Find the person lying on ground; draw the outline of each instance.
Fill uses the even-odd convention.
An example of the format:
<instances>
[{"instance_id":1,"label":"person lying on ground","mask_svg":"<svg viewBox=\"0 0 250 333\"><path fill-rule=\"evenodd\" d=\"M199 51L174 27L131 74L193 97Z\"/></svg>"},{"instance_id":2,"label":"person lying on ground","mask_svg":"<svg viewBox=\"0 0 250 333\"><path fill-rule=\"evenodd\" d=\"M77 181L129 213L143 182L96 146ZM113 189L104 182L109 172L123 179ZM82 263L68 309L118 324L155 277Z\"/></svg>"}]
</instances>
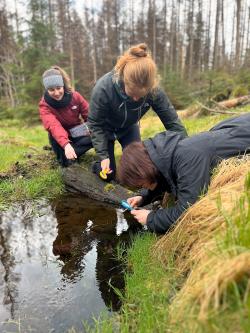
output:
<instances>
[{"instance_id":1,"label":"person lying on ground","mask_svg":"<svg viewBox=\"0 0 250 333\"><path fill-rule=\"evenodd\" d=\"M89 131L86 124L88 113L88 103L77 91L73 91L70 80L66 72L58 66L54 66L43 73L42 79L45 90L45 92L39 103L39 109L40 117L45 128L49 134L49 141L60 165L63 167L67 167L75 161L88 150L92 148L92 144Z\"/></svg>"},{"instance_id":2,"label":"person lying on ground","mask_svg":"<svg viewBox=\"0 0 250 333\"><path fill-rule=\"evenodd\" d=\"M196 202L201 194L205 193L208 188L212 171L222 159L227 159L231 157L245 154L250 152L250 113L241 116L223 121L219 123L208 131L186 138L180 134L172 132L163 132L143 142L138 142L132 143L124 149L120 162L118 170L118 179L124 185L133 189L144 188L140 195L127 199L128 203L134 208L143 206L153 201L165 192L172 193L176 200L174 206L169 208L163 208L153 211L142 209L134 209L131 212L140 224L147 225L149 230L158 233L165 233L178 219L181 215L188 207Z\"/></svg>"}]
</instances>

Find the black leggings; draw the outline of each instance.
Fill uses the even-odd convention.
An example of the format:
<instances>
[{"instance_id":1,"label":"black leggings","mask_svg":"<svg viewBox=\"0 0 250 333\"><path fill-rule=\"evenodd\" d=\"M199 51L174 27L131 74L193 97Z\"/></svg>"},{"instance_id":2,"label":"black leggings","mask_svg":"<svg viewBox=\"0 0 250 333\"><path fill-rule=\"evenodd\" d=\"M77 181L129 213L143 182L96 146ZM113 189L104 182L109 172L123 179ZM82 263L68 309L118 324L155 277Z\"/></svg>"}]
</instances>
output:
<instances>
[{"instance_id":1,"label":"black leggings","mask_svg":"<svg viewBox=\"0 0 250 333\"><path fill-rule=\"evenodd\" d=\"M90 136L80 136L82 137L74 138L70 138L70 143L74 149L78 158L86 152L93 147L92 144ZM69 166L72 162L74 160L70 160L66 158L64 149L60 146L50 133L49 134L49 141L52 147L52 148L56 155L58 161L61 166L65 167Z\"/></svg>"},{"instance_id":2,"label":"black leggings","mask_svg":"<svg viewBox=\"0 0 250 333\"><path fill-rule=\"evenodd\" d=\"M128 145L133 142L137 141L141 141L140 132L138 124L131 125L124 135L118 138L117 139L120 144L121 144L122 148L122 150ZM115 135L111 135L114 136L114 139L108 141L108 151L110 162L110 169L113 170L112 177L113 178L115 177L116 169L116 165L114 153ZM93 172L98 173L100 169L101 171L101 165L100 167L101 162L96 162Z\"/></svg>"}]
</instances>

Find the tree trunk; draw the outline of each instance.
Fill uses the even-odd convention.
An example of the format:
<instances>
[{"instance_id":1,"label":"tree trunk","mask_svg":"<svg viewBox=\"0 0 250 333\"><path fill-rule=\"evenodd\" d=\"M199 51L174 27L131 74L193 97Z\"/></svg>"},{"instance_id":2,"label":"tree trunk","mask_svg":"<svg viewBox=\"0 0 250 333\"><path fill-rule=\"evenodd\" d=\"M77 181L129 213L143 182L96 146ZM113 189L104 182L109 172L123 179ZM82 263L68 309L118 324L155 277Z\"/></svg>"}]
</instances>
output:
<instances>
[{"instance_id":1,"label":"tree trunk","mask_svg":"<svg viewBox=\"0 0 250 333\"><path fill-rule=\"evenodd\" d=\"M130 45L133 45L135 42L135 37L134 20L134 0L130 0L130 24L131 30Z\"/></svg>"},{"instance_id":2,"label":"tree trunk","mask_svg":"<svg viewBox=\"0 0 250 333\"><path fill-rule=\"evenodd\" d=\"M250 95L245 95L247 96L242 96L237 98L231 99L224 101L218 103L219 106L225 108L233 108L242 104L248 104L250 101Z\"/></svg>"},{"instance_id":3,"label":"tree trunk","mask_svg":"<svg viewBox=\"0 0 250 333\"><path fill-rule=\"evenodd\" d=\"M235 10L234 8L233 18L232 31L231 46L231 55L230 57L231 67L233 67L235 63L235 56L234 52L235 50L234 46L235 34Z\"/></svg>"},{"instance_id":4,"label":"tree trunk","mask_svg":"<svg viewBox=\"0 0 250 333\"><path fill-rule=\"evenodd\" d=\"M186 71L186 63L187 51L187 47L186 47L184 42L184 38L183 36L182 50L181 55L182 53L181 64L181 78L184 79ZM188 12L187 0L184 0L184 12L183 17L184 15L183 28L183 32L186 29L188 20L187 19L187 10Z\"/></svg>"},{"instance_id":5,"label":"tree trunk","mask_svg":"<svg viewBox=\"0 0 250 333\"><path fill-rule=\"evenodd\" d=\"M231 99L217 103L216 102L217 107L216 108L218 109L212 109L205 106L200 103L197 103L188 108L184 110L180 111L177 112L180 119L185 119L190 117L199 116L201 115L201 112L203 108L208 111L216 113L227 114L236 115L240 115L240 113L239 112L235 112L227 111L227 109L234 108L237 106L248 104L250 103L250 95L246 95L248 96L242 96L237 98Z\"/></svg>"},{"instance_id":6,"label":"tree trunk","mask_svg":"<svg viewBox=\"0 0 250 333\"><path fill-rule=\"evenodd\" d=\"M152 55L154 60L156 61L156 11L155 0L152 1L153 13L153 40L152 42L153 46Z\"/></svg>"},{"instance_id":7,"label":"tree trunk","mask_svg":"<svg viewBox=\"0 0 250 333\"><path fill-rule=\"evenodd\" d=\"M68 0L67 3L67 11L68 27L69 31L68 36L69 54L70 66L70 72L72 87L74 90L75 86L74 63L74 52L73 47L72 38L74 38L72 35L72 26L70 10L70 4Z\"/></svg>"},{"instance_id":8,"label":"tree trunk","mask_svg":"<svg viewBox=\"0 0 250 333\"><path fill-rule=\"evenodd\" d=\"M245 24L246 18L248 15L247 11L248 7L247 9L247 4L245 4L245 8L243 8L242 27L241 25L241 39L240 43L242 52L241 57L242 59L243 57L243 53L246 48L247 41L246 40L247 29L247 25ZM242 60L241 58L241 62L242 64Z\"/></svg>"},{"instance_id":9,"label":"tree trunk","mask_svg":"<svg viewBox=\"0 0 250 333\"><path fill-rule=\"evenodd\" d=\"M219 51L219 27L220 9L220 1L222 0L217 0L216 16L215 29L214 45L213 54L213 69L217 69L218 65Z\"/></svg>"},{"instance_id":10,"label":"tree trunk","mask_svg":"<svg viewBox=\"0 0 250 333\"><path fill-rule=\"evenodd\" d=\"M167 0L164 0L163 15L163 78L165 82L167 75Z\"/></svg>"},{"instance_id":11,"label":"tree trunk","mask_svg":"<svg viewBox=\"0 0 250 333\"><path fill-rule=\"evenodd\" d=\"M206 38L204 54L204 66L205 70L208 70L210 67L210 49L211 43L210 39L211 25L211 0L209 0L208 20L207 29Z\"/></svg>"},{"instance_id":12,"label":"tree trunk","mask_svg":"<svg viewBox=\"0 0 250 333\"><path fill-rule=\"evenodd\" d=\"M195 1L191 0L191 15L190 22L187 24L190 24L190 36L189 59L188 66L189 64L188 75L189 80L191 80L193 69L193 55L194 41L193 30L193 26L194 8L194 2Z\"/></svg>"},{"instance_id":13,"label":"tree trunk","mask_svg":"<svg viewBox=\"0 0 250 333\"><path fill-rule=\"evenodd\" d=\"M249 50L250 48L250 5L248 8L248 25L247 30L246 45L246 50Z\"/></svg>"},{"instance_id":14,"label":"tree trunk","mask_svg":"<svg viewBox=\"0 0 250 333\"><path fill-rule=\"evenodd\" d=\"M221 0L221 25L222 29L221 30L222 46L222 64L224 64L225 60L225 40L224 23L224 0Z\"/></svg>"},{"instance_id":15,"label":"tree trunk","mask_svg":"<svg viewBox=\"0 0 250 333\"><path fill-rule=\"evenodd\" d=\"M235 53L235 67L237 68L240 66L241 46L240 30L241 16L241 0L236 0L236 9L236 36Z\"/></svg>"}]
</instances>

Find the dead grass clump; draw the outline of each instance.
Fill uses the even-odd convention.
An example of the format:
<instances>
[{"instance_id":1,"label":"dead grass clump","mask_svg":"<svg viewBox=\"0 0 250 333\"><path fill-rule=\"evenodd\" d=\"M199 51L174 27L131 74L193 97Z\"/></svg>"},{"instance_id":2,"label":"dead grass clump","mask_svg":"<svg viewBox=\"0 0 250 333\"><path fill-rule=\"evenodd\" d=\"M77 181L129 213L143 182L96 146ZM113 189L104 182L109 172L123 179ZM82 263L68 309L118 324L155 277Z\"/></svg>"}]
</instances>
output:
<instances>
[{"instance_id":1,"label":"dead grass clump","mask_svg":"<svg viewBox=\"0 0 250 333\"><path fill-rule=\"evenodd\" d=\"M178 321L188 308L190 312L194 311L197 306L199 307L198 320L207 320L209 309L213 311L218 309L220 307L226 306L227 298L225 294L229 286L239 282L246 276L249 278L250 274L250 252L245 252L233 257L226 254L221 254L221 256L214 256L200 264L196 269L191 272L184 285L171 304L171 316L174 321ZM245 295L243 295L243 300L246 300L249 290L248 286L245 291ZM192 308L190 310L190 304L192 304Z\"/></svg>"},{"instance_id":2,"label":"dead grass clump","mask_svg":"<svg viewBox=\"0 0 250 333\"><path fill-rule=\"evenodd\" d=\"M210 187L210 192L219 188L229 183L233 183L243 176L244 177L249 170L250 158L250 156L246 155L240 159L236 158L234 158L227 160L223 160L214 172L214 177L213 175Z\"/></svg>"},{"instance_id":3,"label":"dead grass clump","mask_svg":"<svg viewBox=\"0 0 250 333\"><path fill-rule=\"evenodd\" d=\"M210 309L218 309L222 304L229 286L240 281L245 277L250 278L250 250L242 249L229 237L226 244L225 239L229 234L237 238L240 234L246 236L245 224L238 228L238 224L245 217L245 223L249 223L249 196L243 196L246 189L246 177L250 169L250 157L245 157L241 159L234 159L223 161L216 171L207 194L186 211L172 231L162 237L154 246L153 253L167 268L169 262L175 269L173 280L181 276L179 288L172 300L170 307L170 314L173 322L180 320L186 316L187 311L193 315L198 311L199 319L206 319Z\"/></svg>"},{"instance_id":4,"label":"dead grass clump","mask_svg":"<svg viewBox=\"0 0 250 333\"><path fill-rule=\"evenodd\" d=\"M208 193L186 211L172 231L163 236L156 244L154 248L154 255L161 261L166 264L169 256L175 257L175 265L183 274L187 270L191 269L193 262L197 262L205 250L207 242L221 229L225 227L225 212L230 216L235 208L235 204L239 199L244 190L245 180L248 170L250 170L250 158L239 159L233 159L223 162L219 168L216 174L213 178ZM219 187L218 184L224 184ZM228 178L227 174L231 175Z\"/></svg>"}]
</instances>

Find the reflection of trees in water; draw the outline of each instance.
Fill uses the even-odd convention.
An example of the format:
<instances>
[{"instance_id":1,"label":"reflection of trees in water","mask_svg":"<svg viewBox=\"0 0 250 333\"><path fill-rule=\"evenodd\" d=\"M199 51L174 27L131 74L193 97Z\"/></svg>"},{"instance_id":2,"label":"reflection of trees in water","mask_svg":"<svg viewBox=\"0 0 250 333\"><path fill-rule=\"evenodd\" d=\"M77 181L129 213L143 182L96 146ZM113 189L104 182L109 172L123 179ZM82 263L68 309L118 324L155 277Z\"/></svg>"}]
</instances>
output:
<instances>
[{"instance_id":1,"label":"reflection of trees in water","mask_svg":"<svg viewBox=\"0 0 250 333\"><path fill-rule=\"evenodd\" d=\"M48 211L48 206L46 202L42 203L33 203L32 205L27 203L13 206L8 210L3 212L0 217L0 259L2 267L0 267L4 271L0 273L3 278L3 301L4 309L10 313L10 318L14 320L15 312L18 308L18 284L22 277L20 273L15 272L18 266L25 264L30 258L38 256L41 260L41 261L48 260L49 255L47 252L51 237L54 238L55 234L53 231L54 218L52 213ZM46 212L49 216L35 216L34 213L38 212L42 215Z\"/></svg>"},{"instance_id":2,"label":"reflection of trees in water","mask_svg":"<svg viewBox=\"0 0 250 333\"><path fill-rule=\"evenodd\" d=\"M65 237L68 243L63 244L59 238L56 239L53 245L53 251L55 255L58 254L60 259L64 263L61 270L63 276L67 281L74 282L79 280L83 277L85 266L84 257L92 250L93 246L96 246L97 255L96 264L96 277L98 286L103 300L108 308L109 306L114 310L118 310L120 306L120 300L112 287L120 289L124 289L124 283L123 272L124 268L121 262L115 259L115 252L117 241L112 234L112 239L105 239L98 240L97 242L93 241L100 235L91 232L87 235L79 235L79 238L74 237L72 243L70 243L70 237Z\"/></svg>"},{"instance_id":3,"label":"reflection of trees in water","mask_svg":"<svg viewBox=\"0 0 250 333\"><path fill-rule=\"evenodd\" d=\"M88 219L85 218L84 209L77 207L77 202L73 199L71 200L54 201L52 205L57 221L57 236L53 243L53 254L58 255L63 264L61 271L63 278L70 282L74 282L82 277L85 267L83 258L92 248L91 241L92 243L93 238L83 232Z\"/></svg>"},{"instance_id":4,"label":"reflection of trees in water","mask_svg":"<svg viewBox=\"0 0 250 333\"><path fill-rule=\"evenodd\" d=\"M11 235L12 237L12 225L1 216L0 217L0 250L1 272L1 276L3 279L3 305L10 308L9 309L11 319L14 319L15 301L18 295L17 283L21 280L18 274L14 272L15 266L15 259L12 252Z\"/></svg>"},{"instance_id":5,"label":"reflection of trees in water","mask_svg":"<svg viewBox=\"0 0 250 333\"><path fill-rule=\"evenodd\" d=\"M85 266L83 258L92 248L91 239L85 239L85 242L81 242L81 236L78 237L71 234L67 235L63 234L63 239L61 238L59 232L57 237L53 244L53 251L54 255L59 255L59 259L64 263L61 269L61 273L66 280L70 282L74 282L82 278Z\"/></svg>"},{"instance_id":6,"label":"reflection of trees in water","mask_svg":"<svg viewBox=\"0 0 250 333\"><path fill-rule=\"evenodd\" d=\"M115 227L116 233L120 234L121 228L126 231L129 224L129 232L121 234L120 237L114 237L114 234L104 235L102 233L100 242L98 243L97 252L96 275L102 297L107 307L111 308L114 311L118 311L121 305L121 301L116 292L117 288L121 292L123 292L125 286L124 275L126 268L125 262L118 259L117 252L117 247L120 246L124 249L130 245L132 238L132 234L133 234L142 228L138 223L134 223L134 221L129 213L127 214L125 219L121 211L117 210L116 212L117 216L117 222Z\"/></svg>"},{"instance_id":7,"label":"reflection of trees in water","mask_svg":"<svg viewBox=\"0 0 250 333\"><path fill-rule=\"evenodd\" d=\"M124 285L122 263L115 259L117 242L126 240L128 233L122 233L119 237L115 236L127 227L123 215L118 216L116 210L107 206L97 205L93 202L82 198L66 196L65 200L60 199L53 202L50 208L46 202L30 205L25 204L17 206L3 213L0 217L0 286L4 304L4 310L13 319L19 309L18 286L21 278L28 279L15 272L23 265L39 258L39 263L46 265L49 259L54 260L56 255L61 262L62 281L72 283L84 278L85 263L86 259L96 261L90 264L96 271L97 284L103 300L107 306L117 311L120 301L112 287L123 289ZM22 288L29 290L32 281L28 281ZM130 223L130 230L134 229L134 225ZM89 220L94 222L90 228ZM34 212L40 215L34 217ZM53 249L50 247L53 242Z\"/></svg>"},{"instance_id":8,"label":"reflection of trees in water","mask_svg":"<svg viewBox=\"0 0 250 333\"><path fill-rule=\"evenodd\" d=\"M115 289L122 291L124 290L124 271L125 267L123 262L116 259L116 252L117 240L111 239L103 239L98 243L97 252L96 275L97 280L99 289L106 306L110 308L115 311L119 310L121 305L121 301L115 291Z\"/></svg>"},{"instance_id":9,"label":"reflection of trees in water","mask_svg":"<svg viewBox=\"0 0 250 333\"><path fill-rule=\"evenodd\" d=\"M97 205L86 199L76 198L72 197L61 201L56 201L52 204L57 220L58 233L56 238L53 243L53 253L59 256L59 259L63 261L63 265L61 271L63 278L68 281L73 282L82 278L84 273L85 265L84 257L93 247L93 243L96 247L97 252L96 271L96 279L103 299L107 307L111 307L114 310L118 310L120 306L120 301L112 286L119 289L124 289L124 280L123 276L124 266L119 260L115 259L116 255L116 248L118 241L122 240L125 242L128 235L123 234L119 237L116 236L117 228L117 224L125 223L126 221L121 213L117 214L116 209L105 206ZM93 226L89 229L88 224L89 220L93 221ZM136 229L136 225L132 225L132 229Z\"/></svg>"}]
</instances>

